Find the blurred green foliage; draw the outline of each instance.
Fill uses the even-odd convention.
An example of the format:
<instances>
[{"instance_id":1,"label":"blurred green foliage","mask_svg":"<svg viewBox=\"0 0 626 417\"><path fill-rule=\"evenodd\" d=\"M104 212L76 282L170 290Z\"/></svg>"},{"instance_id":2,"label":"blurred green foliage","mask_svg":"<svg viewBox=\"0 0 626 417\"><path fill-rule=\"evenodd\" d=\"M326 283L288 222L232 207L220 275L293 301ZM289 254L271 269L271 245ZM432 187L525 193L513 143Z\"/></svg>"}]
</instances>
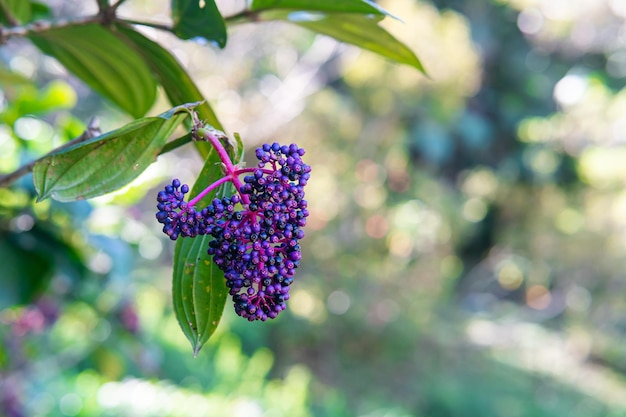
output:
<instances>
[{"instance_id":1,"label":"blurred green foliage","mask_svg":"<svg viewBox=\"0 0 626 417\"><path fill-rule=\"evenodd\" d=\"M419 55L431 78L323 37L277 22L239 26L228 34L228 47L219 50L153 33L186 67L228 131L240 131L248 147L267 141L296 141L305 148L314 173L307 192L311 213L301 266L286 313L272 323L247 323L226 308L222 325L195 360L174 318L170 301L173 247L154 222L154 200L148 191L175 175L191 183L204 162L188 149L166 154L123 190L84 203L34 202L35 192L29 177L0 190L0 394L0 409L5 416L394 416L446 417L451 416L620 416L626 413L625 301L626 201L623 157L625 137L626 11L620 0L554 2L550 0L398 0L379 3L406 23L380 23ZM107 129L128 120L27 43L3 45L0 81L4 98L0 115L0 172L8 172L84 132L84 120L97 113ZM159 17L163 1L128 1L120 12ZM150 115L168 109L162 91ZM61 15L81 3L60 5Z\"/></svg>"}]
</instances>

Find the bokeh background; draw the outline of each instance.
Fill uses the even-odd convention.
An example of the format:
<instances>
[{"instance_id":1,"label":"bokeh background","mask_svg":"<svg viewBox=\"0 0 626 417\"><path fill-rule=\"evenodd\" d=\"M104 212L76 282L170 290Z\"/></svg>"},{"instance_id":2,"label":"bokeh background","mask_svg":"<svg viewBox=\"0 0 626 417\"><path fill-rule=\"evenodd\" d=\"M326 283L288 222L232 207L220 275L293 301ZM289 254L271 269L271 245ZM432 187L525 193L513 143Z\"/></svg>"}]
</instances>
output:
<instances>
[{"instance_id":1,"label":"bokeh background","mask_svg":"<svg viewBox=\"0 0 626 417\"><path fill-rule=\"evenodd\" d=\"M249 150L266 141L298 142L314 170L308 192L311 216L303 246L303 260L286 312L270 323L249 323L237 317L228 304L218 331L195 359L173 315L170 301L172 246L154 219L155 191L175 176L190 184L203 163L191 149L166 154L125 190L86 202L63 204L48 200L36 204L30 176L0 194L0 416L267 416L460 417L626 416L626 191L626 3L622 0L388 0L380 3L404 21L385 19L384 26L418 53L431 78L369 53L282 23L249 24L233 27L225 50L177 39L154 30L145 32L172 50L197 81L229 133L239 132ZM24 77L1 74L0 173L8 172L82 132L90 117L97 116L104 132L130 120L22 39L0 48L3 65ZM167 24L168 1L129 0L120 13ZM96 12L91 1L47 1L60 17ZM225 15L242 8L242 1L218 1ZM158 114L169 107L163 97L151 113Z\"/></svg>"}]
</instances>

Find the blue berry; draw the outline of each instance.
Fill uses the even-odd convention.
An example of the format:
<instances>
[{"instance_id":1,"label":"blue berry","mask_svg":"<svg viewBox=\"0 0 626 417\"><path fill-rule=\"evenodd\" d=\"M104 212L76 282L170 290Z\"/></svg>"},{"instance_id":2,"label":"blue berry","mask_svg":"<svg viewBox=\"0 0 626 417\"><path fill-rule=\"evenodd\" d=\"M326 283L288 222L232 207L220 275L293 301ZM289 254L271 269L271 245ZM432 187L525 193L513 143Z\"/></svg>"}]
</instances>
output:
<instances>
[{"instance_id":1,"label":"blue berry","mask_svg":"<svg viewBox=\"0 0 626 417\"><path fill-rule=\"evenodd\" d=\"M210 205L198 212L183 200L190 188L176 179L157 195L157 220L164 225L163 230L172 239L182 236L212 235L213 239L209 244L207 250L213 261L224 273L226 284L233 299L235 312L250 321L274 318L287 307L285 303L289 298L289 289L302 258L299 242L304 236L303 228L308 217L307 202L304 198L304 187L310 177L311 168L301 160L306 151L294 144L284 146L274 142L257 148L255 154L258 160L258 169L245 176L237 194L212 201ZM241 203L241 210L235 209Z\"/></svg>"}]
</instances>

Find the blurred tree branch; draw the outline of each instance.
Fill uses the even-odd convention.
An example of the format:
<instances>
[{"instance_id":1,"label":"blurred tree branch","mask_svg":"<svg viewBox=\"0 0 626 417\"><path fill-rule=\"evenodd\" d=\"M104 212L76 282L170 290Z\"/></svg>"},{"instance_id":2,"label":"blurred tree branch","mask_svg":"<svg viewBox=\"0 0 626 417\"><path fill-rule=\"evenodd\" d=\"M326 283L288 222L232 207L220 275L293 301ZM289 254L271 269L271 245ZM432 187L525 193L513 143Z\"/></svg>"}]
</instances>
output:
<instances>
[{"instance_id":1,"label":"blurred tree branch","mask_svg":"<svg viewBox=\"0 0 626 417\"><path fill-rule=\"evenodd\" d=\"M84 142L101 134L99 124L99 120L94 116L89 122L87 127L83 133L78 137L53 150L41 157L29 163L6 175L0 176L0 188L8 187L10 185L18 179L31 172L36 163L46 157L61 150L65 149L76 144Z\"/></svg>"}]
</instances>

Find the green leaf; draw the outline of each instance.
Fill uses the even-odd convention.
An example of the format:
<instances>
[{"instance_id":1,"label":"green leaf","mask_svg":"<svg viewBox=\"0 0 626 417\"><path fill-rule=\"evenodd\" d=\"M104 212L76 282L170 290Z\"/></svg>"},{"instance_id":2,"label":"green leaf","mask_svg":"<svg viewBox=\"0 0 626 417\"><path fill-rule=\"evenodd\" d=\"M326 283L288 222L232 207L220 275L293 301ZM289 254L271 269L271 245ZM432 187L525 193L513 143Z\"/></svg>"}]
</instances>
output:
<instances>
[{"instance_id":1,"label":"green leaf","mask_svg":"<svg viewBox=\"0 0 626 417\"><path fill-rule=\"evenodd\" d=\"M152 106L156 98L156 82L149 69L140 57L130 48L108 30L97 24L69 26L31 34L28 36L37 47L45 53L55 58L69 70L81 79L93 89L112 101L118 106L131 115L137 118L143 116Z\"/></svg>"},{"instance_id":2,"label":"green leaf","mask_svg":"<svg viewBox=\"0 0 626 417\"><path fill-rule=\"evenodd\" d=\"M149 117L136 120L121 128L63 149L39 160L35 165L33 171L33 180L38 196L38 201L51 197L59 201L72 201L95 197L117 190L137 177L153 162L163 146L174 130L188 114L188 108L194 105L187 105L177 107L156 117Z\"/></svg>"},{"instance_id":3,"label":"green leaf","mask_svg":"<svg viewBox=\"0 0 626 417\"><path fill-rule=\"evenodd\" d=\"M371 14L386 15L394 17L393 15L372 1L364 0L336 0L332 1L326 0L253 0L250 6L250 10L255 11L274 9L274 10L285 9L291 10L312 11L339 13L348 13Z\"/></svg>"},{"instance_id":4,"label":"green leaf","mask_svg":"<svg viewBox=\"0 0 626 417\"><path fill-rule=\"evenodd\" d=\"M211 257L207 253L208 245L212 237L204 235L193 238L179 238L176 243L173 264L173 308L181 329L190 342L195 357L214 332L218 325L222 315L228 294L223 272L213 263ZM222 176L221 165L217 153L213 151L209 156L190 194L193 196L199 194L202 190ZM201 207L207 206L216 195L220 197L232 192L233 188L231 184L225 184L204 197L196 206ZM237 155L231 155L233 162L242 159L242 152L240 146Z\"/></svg>"},{"instance_id":5,"label":"green leaf","mask_svg":"<svg viewBox=\"0 0 626 417\"><path fill-rule=\"evenodd\" d=\"M184 39L201 38L206 40L216 42L221 49L226 45L227 37L226 25L222 16L213 0L204 0L204 7L200 7L200 0L172 0L171 4L173 25L173 31L179 38Z\"/></svg>"},{"instance_id":6,"label":"green leaf","mask_svg":"<svg viewBox=\"0 0 626 417\"><path fill-rule=\"evenodd\" d=\"M49 6L45 4L35 1L31 1L31 17L30 21L33 21L43 19L48 19L52 17L52 12Z\"/></svg>"},{"instance_id":7,"label":"green leaf","mask_svg":"<svg viewBox=\"0 0 626 417\"><path fill-rule=\"evenodd\" d=\"M318 33L332 37L342 42L348 43L373 52L399 63L406 64L414 67L425 74L425 70L417 56L403 43L398 40L378 24L381 17L341 13L326 14L320 13L298 13L270 12L262 14L261 18L269 20L285 20Z\"/></svg>"},{"instance_id":8,"label":"green leaf","mask_svg":"<svg viewBox=\"0 0 626 417\"><path fill-rule=\"evenodd\" d=\"M2 20L7 23L10 23L6 17L6 11L16 20L18 24L22 24L30 21L32 13L31 5L29 1L25 0L0 0L0 15L2 16Z\"/></svg>"},{"instance_id":9,"label":"green leaf","mask_svg":"<svg viewBox=\"0 0 626 417\"><path fill-rule=\"evenodd\" d=\"M119 25L117 29L117 33L121 40L138 53L150 67L155 77L162 86L172 105L178 105L184 103L199 101L203 102L194 108L201 119L218 129L223 130L222 126L213 110L182 65L178 62L174 56L157 43L128 27ZM195 142L196 147L203 158L207 157L211 149L210 144L203 142Z\"/></svg>"}]
</instances>

